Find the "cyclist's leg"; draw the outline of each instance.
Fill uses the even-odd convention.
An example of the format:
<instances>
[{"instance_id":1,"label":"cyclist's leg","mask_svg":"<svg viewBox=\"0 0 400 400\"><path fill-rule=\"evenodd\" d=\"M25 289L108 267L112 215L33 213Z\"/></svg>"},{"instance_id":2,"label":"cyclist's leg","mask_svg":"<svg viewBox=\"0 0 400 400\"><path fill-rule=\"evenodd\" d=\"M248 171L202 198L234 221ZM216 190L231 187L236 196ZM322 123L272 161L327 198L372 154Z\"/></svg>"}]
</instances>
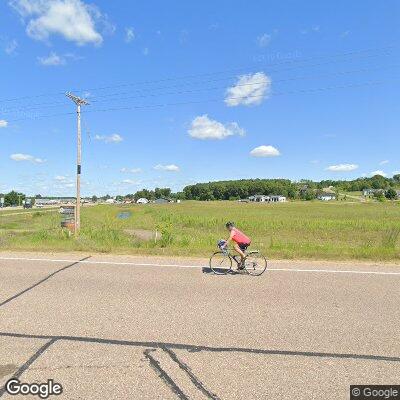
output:
<instances>
[{"instance_id":1,"label":"cyclist's leg","mask_svg":"<svg viewBox=\"0 0 400 400\"><path fill-rule=\"evenodd\" d=\"M235 243L234 246L235 251L239 254L241 259L240 260L240 265L243 265L243 260L244 262L245 255L242 249L238 243Z\"/></svg>"}]
</instances>

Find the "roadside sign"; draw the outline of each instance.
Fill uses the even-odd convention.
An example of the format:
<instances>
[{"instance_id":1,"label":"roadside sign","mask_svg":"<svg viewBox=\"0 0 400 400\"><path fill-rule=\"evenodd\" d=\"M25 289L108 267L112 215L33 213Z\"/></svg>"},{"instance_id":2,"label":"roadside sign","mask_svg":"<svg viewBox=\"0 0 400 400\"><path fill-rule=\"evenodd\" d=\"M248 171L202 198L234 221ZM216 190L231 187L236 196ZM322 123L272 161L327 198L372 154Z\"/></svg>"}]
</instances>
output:
<instances>
[{"instance_id":1,"label":"roadside sign","mask_svg":"<svg viewBox=\"0 0 400 400\"><path fill-rule=\"evenodd\" d=\"M67 228L70 232L74 232L75 228L75 205L65 205L60 207L59 212L61 215L61 227L63 228Z\"/></svg>"},{"instance_id":2,"label":"roadside sign","mask_svg":"<svg viewBox=\"0 0 400 400\"><path fill-rule=\"evenodd\" d=\"M59 213L63 215L67 215L70 216L70 215L74 216L75 212L75 206L73 205L63 205L65 206L61 206L59 210Z\"/></svg>"}]
</instances>

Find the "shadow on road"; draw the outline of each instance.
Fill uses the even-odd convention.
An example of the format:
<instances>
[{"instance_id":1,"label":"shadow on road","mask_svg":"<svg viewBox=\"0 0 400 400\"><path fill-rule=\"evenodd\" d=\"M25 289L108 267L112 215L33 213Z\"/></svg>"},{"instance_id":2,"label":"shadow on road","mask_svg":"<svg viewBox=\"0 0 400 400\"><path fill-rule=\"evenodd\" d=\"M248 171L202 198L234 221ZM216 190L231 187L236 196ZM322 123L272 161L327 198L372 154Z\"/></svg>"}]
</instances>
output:
<instances>
[{"instance_id":1,"label":"shadow on road","mask_svg":"<svg viewBox=\"0 0 400 400\"><path fill-rule=\"evenodd\" d=\"M61 272L78 264L82 261L86 260L92 256L89 256L82 259L63 267L55 271L36 283L20 292L7 299L0 303L0 307L1 307L15 299L26 293L36 287L40 285L51 278L55 275Z\"/></svg>"},{"instance_id":2,"label":"shadow on road","mask_svg":"<svg viewBox=\"0 0 400 400\"><path fill-rule=\"evenodd\" d=\"M53 344L60 341L68 341L86 343L140 347L145 349L143 353L150 365L157 375L170 389L175 395L184 400L189 398L166 371L162 367L160 362L151 354L157 350L165 351L170 357L189 378L198 390L209 399L214 400L220 400L217 395L205 387L205 385L197 378L188 365L178 358L177 354L172 350L186 350L189 352L201 352L201 351L218 353L231 352L245 353L261 355L269 355L305 357L313 357L337 359L348 359L387 362L400 362L400 357L363 354L341 353L310 352L289 350L260 349L233 347L223 347L201 346L186 344L162 342L146 342L90 337L68 336L35 335L29 334L4 332L0 332L0 337L20 338L46 340L46 342L13 374L13 378L18 378ZM0 391L0 398L6 393L3 387Z\"/></svg>"},{"instance_id":3,"label":"shadow on road","mask_svg":"<svg viewBox=\"0 0 400 400\"><path fill-rule=\"evenodd\" d=\"M229 276L238 275L247 275L246 271L240 271L232 269L233 270L219 269L215 268L215 269L217 272L218 273L214 273L214 271L209 267L204 267L203 266L202 271L204 274L208 274L218 276L231 275Z\"/></svg>"}]
</instances>

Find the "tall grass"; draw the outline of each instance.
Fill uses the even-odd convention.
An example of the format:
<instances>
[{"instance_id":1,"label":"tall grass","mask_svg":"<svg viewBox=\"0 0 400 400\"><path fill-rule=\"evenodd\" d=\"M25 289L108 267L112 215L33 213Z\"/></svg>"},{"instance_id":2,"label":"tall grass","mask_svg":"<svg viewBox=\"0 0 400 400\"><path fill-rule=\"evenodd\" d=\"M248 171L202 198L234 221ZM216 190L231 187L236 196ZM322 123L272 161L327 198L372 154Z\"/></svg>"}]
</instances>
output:
<instances>
[{"instance_id":1,"label":"tall grass","mask_svg":"<svg viewBox=\"0 0 400 400\"><path fill-rule=\"evenodd\" d=\"M252 247L260 249L270 257L279 258L367 259L372 260L400 260L400 224L400 205L396 203L297 202L282 204L245 204L234 202L199 202L190 201L179 204L129 206L123 210L132 212L131 217L124 220L118 219L119 207L109 206L83 207L82 212L82 230L79 238L70 237L59 228L60 215L45 213L41 215L17 215L10 217L0 217L0 248L56 250L71 250L105 252L182 255L198 255L207 256L215 247L216 240L227 236L224 225L227 220L232 220L253 239ZM127 233L136 229L161 232L160 240L141 240Z\"/></svg>"}]
</instances>

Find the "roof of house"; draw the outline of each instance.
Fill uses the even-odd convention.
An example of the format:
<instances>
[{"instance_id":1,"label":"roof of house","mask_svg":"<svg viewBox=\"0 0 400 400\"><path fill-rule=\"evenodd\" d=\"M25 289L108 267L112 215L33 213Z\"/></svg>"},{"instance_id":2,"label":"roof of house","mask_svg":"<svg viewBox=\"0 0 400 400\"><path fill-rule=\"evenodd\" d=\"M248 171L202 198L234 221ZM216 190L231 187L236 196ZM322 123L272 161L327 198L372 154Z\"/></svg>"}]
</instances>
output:
<instances>
[{"instance_id":1,"label":"roof of house","mask_svg":"<svg viewBox=\"0 0 400 400\"><path fill-rule=\"evenodd\" d=\"M327 193L325 192L320 194L319 193L318 197L335 197L337 196L333 193Z\"/></svg>"}]
</instances>

